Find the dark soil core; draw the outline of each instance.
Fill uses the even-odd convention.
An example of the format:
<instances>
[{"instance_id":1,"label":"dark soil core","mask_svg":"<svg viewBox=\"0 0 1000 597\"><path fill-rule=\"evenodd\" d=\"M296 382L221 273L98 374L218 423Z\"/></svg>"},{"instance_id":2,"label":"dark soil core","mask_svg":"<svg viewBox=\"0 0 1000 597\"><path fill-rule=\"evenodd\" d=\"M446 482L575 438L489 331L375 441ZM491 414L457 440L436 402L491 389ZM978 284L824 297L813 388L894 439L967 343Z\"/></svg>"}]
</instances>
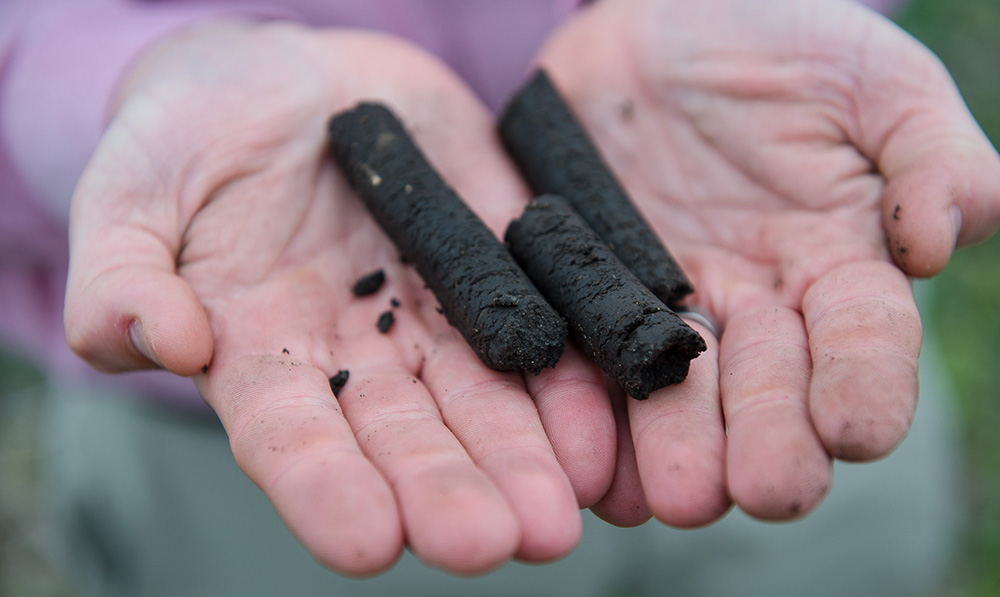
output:
<instances>
[{"instance_id":1,"label":"dark soil core","mask_svg":"<svg viewBox=\"0 0 1000 597\"><path fill-rule=\"evenodd\" d=\"M521 270L504 246L431 166L397 118L384 105L365 103L334 116L330 121L328 138L332 155L355 192L398 249L405 263L412 263L430 290L434 293L449 323L457 328L483 362L493 369L504 371L520 370L535 373L554 365L562 354L567 326Z\"/></svg>"},{"instance_id":2,"label":"dark soil core","mask_svg":"<svg viewBox=\"0 0 1000 597\"><path fill-rule=\"evenodd\" d=\"M683 381L688 374L690 361L706 349L703 338L659 299L619 260L615 254L586 224L561 197L549 195L534 199L519 219L511 223L505 237L513 254L544 295L568 322L570 335L606 374L635 399L645 399L653 390Z\"/></svg>"},{"instance_id":3,"label":"dark soil core","mask_svg":"<svg viewBox=\"0 0 1000 597\"><path fill-rule=\"evenodd\" d=\"M693 291L692 285L615 176L577 118L544 71L539 70L507 105L500 120L500 133L507 150L536 194L561 195L631 271L663 302L672 307Z\"/></svg>"}]
</instances>

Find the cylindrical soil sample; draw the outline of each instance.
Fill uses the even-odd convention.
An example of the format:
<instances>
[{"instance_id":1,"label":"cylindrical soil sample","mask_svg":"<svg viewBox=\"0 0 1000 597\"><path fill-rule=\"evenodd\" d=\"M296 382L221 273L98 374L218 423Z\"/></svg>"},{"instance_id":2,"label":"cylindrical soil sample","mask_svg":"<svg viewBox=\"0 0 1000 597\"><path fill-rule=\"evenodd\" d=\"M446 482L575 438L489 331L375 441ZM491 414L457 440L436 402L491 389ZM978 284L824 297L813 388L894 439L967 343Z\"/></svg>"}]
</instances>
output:
<instances>
[{"instance_id":1,"label":"cylindrical soil sample","mask_svg":"<svg viewBox=\"0 0 1000 597\"><path fill-rule=\"evenodd\" d=\"M520 218L511 223L504 237L511 252L546 298L568 322L570 335L592 358L605 373L635 399L645 399L652 391L684 380L689 370L690 361L706 349L704 340L645 286L561 197L546 195L533 200Z\"/></svg>"},{"instance_id":2,"label":"cylindrical soil sample","mask_svg":"<svg viewBox=\"0 0 1000 597\"><path fill-rule=\"evenodd\" d=\"M334 116L329 123L328 140L334 159L379 225L394 242L405 262L412 263L438 300L449 323L458 329L487 367L502 371L523 370L535 373L556 363L563 351L567 325L539 293L502 244L425 159L396 117L383 105L367 103Z\"/></svg>"},{"instance_id":3,"label":"cylindrical soil sample","mask_svg":"<svg viewBox=\"0 0 1000 597\"><path fill-rule=\"evenodd\" d=\"M673 307L694 290L692 285L614 176L577 119L544 72L539 70L508 104L500 120L500 132L508 151L536 194L553 194L563 196L588 224L648 288L666 304Z\"/></svg>"}]
</instances>

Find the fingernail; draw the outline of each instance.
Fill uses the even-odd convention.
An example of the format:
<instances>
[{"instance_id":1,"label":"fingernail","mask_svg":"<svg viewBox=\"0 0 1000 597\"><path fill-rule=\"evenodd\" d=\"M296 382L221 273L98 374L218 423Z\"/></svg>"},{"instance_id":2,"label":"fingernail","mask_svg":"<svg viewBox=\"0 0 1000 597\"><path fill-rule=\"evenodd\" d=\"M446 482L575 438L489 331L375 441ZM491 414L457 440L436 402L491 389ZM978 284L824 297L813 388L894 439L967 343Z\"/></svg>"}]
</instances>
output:
<instances>
[{"instance_id":1,"label":"fingernail","mask_svg":"<svg viewBox=\"0 0 1000 597\"><path fill-rule=\"evenodd\" d=\"M137 320L132 320L129 325L128 331L131 342L134 348L149 360L159 366L159 364L155 358L140 324Z\"/></svg>"},{"instance_id":2,"label":"fingernail","mask_svg":"<svg viewBox=\"0 0 1000 597\"><path fill-rule=\"evenodd\" d=\"M958 246L963 223L963 214L959 206L953 204L950 208L950 215L953 223L954 231L955 245Z\"/></svg>"}]
</instances>

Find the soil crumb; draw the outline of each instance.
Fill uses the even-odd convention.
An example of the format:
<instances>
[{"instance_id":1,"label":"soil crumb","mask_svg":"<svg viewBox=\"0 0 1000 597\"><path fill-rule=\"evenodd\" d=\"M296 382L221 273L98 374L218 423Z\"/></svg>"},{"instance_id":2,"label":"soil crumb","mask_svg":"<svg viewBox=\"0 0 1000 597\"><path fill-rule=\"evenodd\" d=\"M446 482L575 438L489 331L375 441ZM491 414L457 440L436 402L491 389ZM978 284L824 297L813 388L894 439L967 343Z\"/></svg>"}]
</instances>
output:
<instances>
[{"instance_id":1,"label":"soil crumb","mask_svg":"<svg viewBox=\"0 0 1000 597\"><path fill-rule=\"evenodd\" d=\"M385 275L384 270L379 269L362 277L356 282L352 288L352 293L357 297L364 297L375 293L381 288L385 281Z\"/></svg>"},{"instance_id":2,"label":"soil crumb","mask_svg":"<svg viewBox=\"0 0 1000 597\"><path fill-rule=\"evenodd\" d=\"M390 310L382 313L378 318L377 325L379 332L383 334L388 333L394 322L394 313Z\"/></svg>"},{"instance_id":3,"label":"soil crumb","mask_svg":"<svg viewBox=\"0 0 1000 597\"><path fill-rule=\"evenodd\" d=\"M338 397L340 391L344 386L348 380L349 376L349 370L340 370L338 373L329 379L331 389L335 397Z\"/></svg>"}]
</instances>

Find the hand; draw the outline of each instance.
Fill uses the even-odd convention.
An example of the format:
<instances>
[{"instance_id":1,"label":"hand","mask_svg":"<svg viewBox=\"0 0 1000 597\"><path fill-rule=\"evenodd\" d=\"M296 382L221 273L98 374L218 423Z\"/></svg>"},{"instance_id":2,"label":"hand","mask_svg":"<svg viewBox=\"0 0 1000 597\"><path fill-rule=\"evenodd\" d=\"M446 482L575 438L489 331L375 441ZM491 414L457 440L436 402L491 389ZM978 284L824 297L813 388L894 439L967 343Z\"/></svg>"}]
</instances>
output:
<instances>
[{"instance_id":1,"label":"hand","mask_svg":"<svg viewBox=\"0 0 1000 597\"><path fill-rule=\"evenodd\" d=\"M996 153L968 113L946 70L925 48L879 15L851 2L716 0L602 0L552 37L538 60L562 90L621 179L698 288L690 302L714 315L725 331L695 363L686 383L662 390L644 402L628 401L628 417L618 417L623 430L631 429L635 460L620 462L614 488L595 510L619 524L635 524L651 513L668 524L693 527L716 519L732 500L752 516L787 520L812 510L831 485L831 457L863 462L885 456L906 436L915 409L921 326L907 276L932 276L943 268L955 246L982 240L996 229L1000 215L1000 166Z\"/></svg>"},{"instance_id":2,"label":"hand","mask_svg":"<svg viewBox=\"0 0 1000 597\"><path fill-rule=\"evenodd\" d=\"M430 160L495 231L502 231L529 197L495 139L492 117L451 73L431 58L404 43L379 35L309 30L294 25L221 23L178 34L142 56L122 85L114 118L78 187L71 216L72 255L66 311L67 338L73 349L98 368L114 371L156 366L191 377L224 424L238 464L268 496L291 530L321 563L348 574L372 574L392 565L405 543L427 564L460 573L479 573L512 557L540 562L564 556L582 532L578 507L595 502L612 482L615 427L600 372L571 350L555 368L529 378L487 370L437 310L434 299L349 190L325 150L326 121L334 113L367 98L387 103L401 116ZM374 297L354 298L350 288L358 278L380 267L387 271L387 285ZM378 333L375 322L393 298L400 302L389 334ZM328 379L343 368L351 374L336 400Z\"/></svg>"}]
</instances>

